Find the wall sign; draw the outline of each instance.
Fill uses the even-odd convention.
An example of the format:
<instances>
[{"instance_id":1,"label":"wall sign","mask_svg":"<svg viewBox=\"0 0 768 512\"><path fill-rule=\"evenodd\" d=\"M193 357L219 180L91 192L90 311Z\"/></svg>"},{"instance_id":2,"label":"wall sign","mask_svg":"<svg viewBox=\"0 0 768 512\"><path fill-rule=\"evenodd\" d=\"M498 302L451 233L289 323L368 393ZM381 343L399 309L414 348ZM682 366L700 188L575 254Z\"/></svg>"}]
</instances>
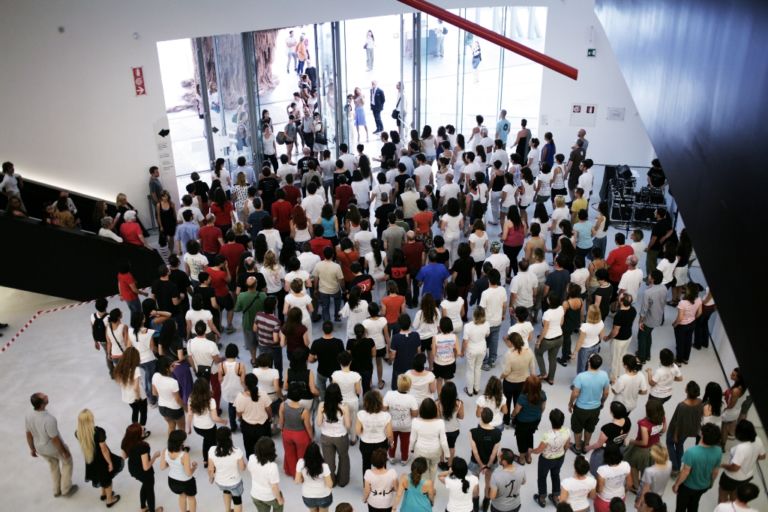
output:
<instances>
[{"instance_id":1,"label":"wall sign","mask_svg":"<svg viewBox=\"0 0 768 512\"><path fill-rule=\"evenodd\" d=\"M132 76L135 89L135 95L138 96L146 95L146 91L144 79L143 74L143 67L132 67Z\"/></svg>"}]
</instances>

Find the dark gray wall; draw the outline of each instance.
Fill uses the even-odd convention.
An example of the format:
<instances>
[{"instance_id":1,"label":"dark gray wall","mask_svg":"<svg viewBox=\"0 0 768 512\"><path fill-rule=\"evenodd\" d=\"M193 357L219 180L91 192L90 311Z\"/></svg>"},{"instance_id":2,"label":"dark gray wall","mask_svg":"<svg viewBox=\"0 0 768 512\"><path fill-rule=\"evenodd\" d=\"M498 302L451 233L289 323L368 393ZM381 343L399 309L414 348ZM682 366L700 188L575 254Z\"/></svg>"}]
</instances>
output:
<instances>
[{"instance_id":1,"label":"dark gray wall","mask_svg":"<svg viewBox=\"0 0 768 512\"><path fill-rule=\"evenodd\" d=\"M716 298L725 327L764 424L768 424L768 366L764 324L768 305L765 294L768 272L764 264L767 185L765 147L768 137L768 3L731 0L597 0L596 12L603 25L650 138L672 183L672 188L707 279Z\"/></svg>"}]
</instances>

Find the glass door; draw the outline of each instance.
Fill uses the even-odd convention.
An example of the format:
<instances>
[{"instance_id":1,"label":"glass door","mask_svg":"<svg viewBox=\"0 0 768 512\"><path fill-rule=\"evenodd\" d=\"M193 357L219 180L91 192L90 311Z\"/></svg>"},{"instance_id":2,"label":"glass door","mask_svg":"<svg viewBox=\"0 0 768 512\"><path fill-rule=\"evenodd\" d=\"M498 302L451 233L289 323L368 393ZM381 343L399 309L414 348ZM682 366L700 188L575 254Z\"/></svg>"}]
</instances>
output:
<instances>
[{"instance_id":1,"label":"glass door","mask_svg":"<svg viewBox=\"0 0 768 512\"><path fill-rule=\"evenodd\" d=\"M315 112L320 113L323 129L322 136L326 140L325 144L317 144L317 148L324 146L334 154L339 143L344 142L343 135L344 131L341 125L342 118L338 116L337 81L339 76L337 72L338 28L338 23L326 23L315 24L316 55L317 59L314 69L314 89L312 93L317 102Z\"/></svg>"},{"instance_id":2,"label":"glass door","mask_svg":"<svg viewBox=\"0 0 768 512\"><path fill-rule=\"evenodd\" d=\"M238 158L243 157L248 165L252 165L254 160L254 141L252 136L250 104L248 94L242 38L240 34L229 34L203 38L203 55L209 94L210 117L213 135L215 158L224 158L226 162L225 168L231 171L237 167Z\"/></svg>"}]
</instances>

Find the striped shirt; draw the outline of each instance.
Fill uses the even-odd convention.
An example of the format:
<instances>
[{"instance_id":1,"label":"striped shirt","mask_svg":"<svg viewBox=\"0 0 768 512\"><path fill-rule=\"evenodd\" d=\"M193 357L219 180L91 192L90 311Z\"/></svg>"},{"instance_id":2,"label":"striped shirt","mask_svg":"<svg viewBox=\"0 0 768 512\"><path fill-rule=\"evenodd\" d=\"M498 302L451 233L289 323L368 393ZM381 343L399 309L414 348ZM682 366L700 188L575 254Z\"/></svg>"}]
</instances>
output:
<instances>
[{"instance_id":1,"label":"striped shirt","mask_svg":"<svg viewBox=\"0 0 768 512\"><path fill-rule=\"evenodd\" d=\"M279 346L279 342L275 343L273 335L275 333L279 333L280 329L280 322L274 315L260 312L255 316L255 329L259 346L273 348Z\"/></svg>"}]
</instances>

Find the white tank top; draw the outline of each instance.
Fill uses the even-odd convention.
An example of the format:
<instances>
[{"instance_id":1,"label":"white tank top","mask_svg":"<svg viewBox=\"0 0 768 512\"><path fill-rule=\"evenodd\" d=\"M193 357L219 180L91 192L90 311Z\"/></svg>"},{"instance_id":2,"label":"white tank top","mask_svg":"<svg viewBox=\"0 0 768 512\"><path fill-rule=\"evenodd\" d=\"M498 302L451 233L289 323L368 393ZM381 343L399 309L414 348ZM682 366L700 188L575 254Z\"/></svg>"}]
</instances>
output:
<instances>
[{"instance_id":1,"label":"white tank top","mask_svg":"<svg viewBox=\"0 0 768 512\"><path fill-rule=\"evenodd\" d=\"M243 386L242 388L240 377L237 373L237 369L238 361L226 361L222 363L224 374L221 384L221 398L228 403L232 404L239 393L243 392Z\"/></svg>"}]
</instances>

